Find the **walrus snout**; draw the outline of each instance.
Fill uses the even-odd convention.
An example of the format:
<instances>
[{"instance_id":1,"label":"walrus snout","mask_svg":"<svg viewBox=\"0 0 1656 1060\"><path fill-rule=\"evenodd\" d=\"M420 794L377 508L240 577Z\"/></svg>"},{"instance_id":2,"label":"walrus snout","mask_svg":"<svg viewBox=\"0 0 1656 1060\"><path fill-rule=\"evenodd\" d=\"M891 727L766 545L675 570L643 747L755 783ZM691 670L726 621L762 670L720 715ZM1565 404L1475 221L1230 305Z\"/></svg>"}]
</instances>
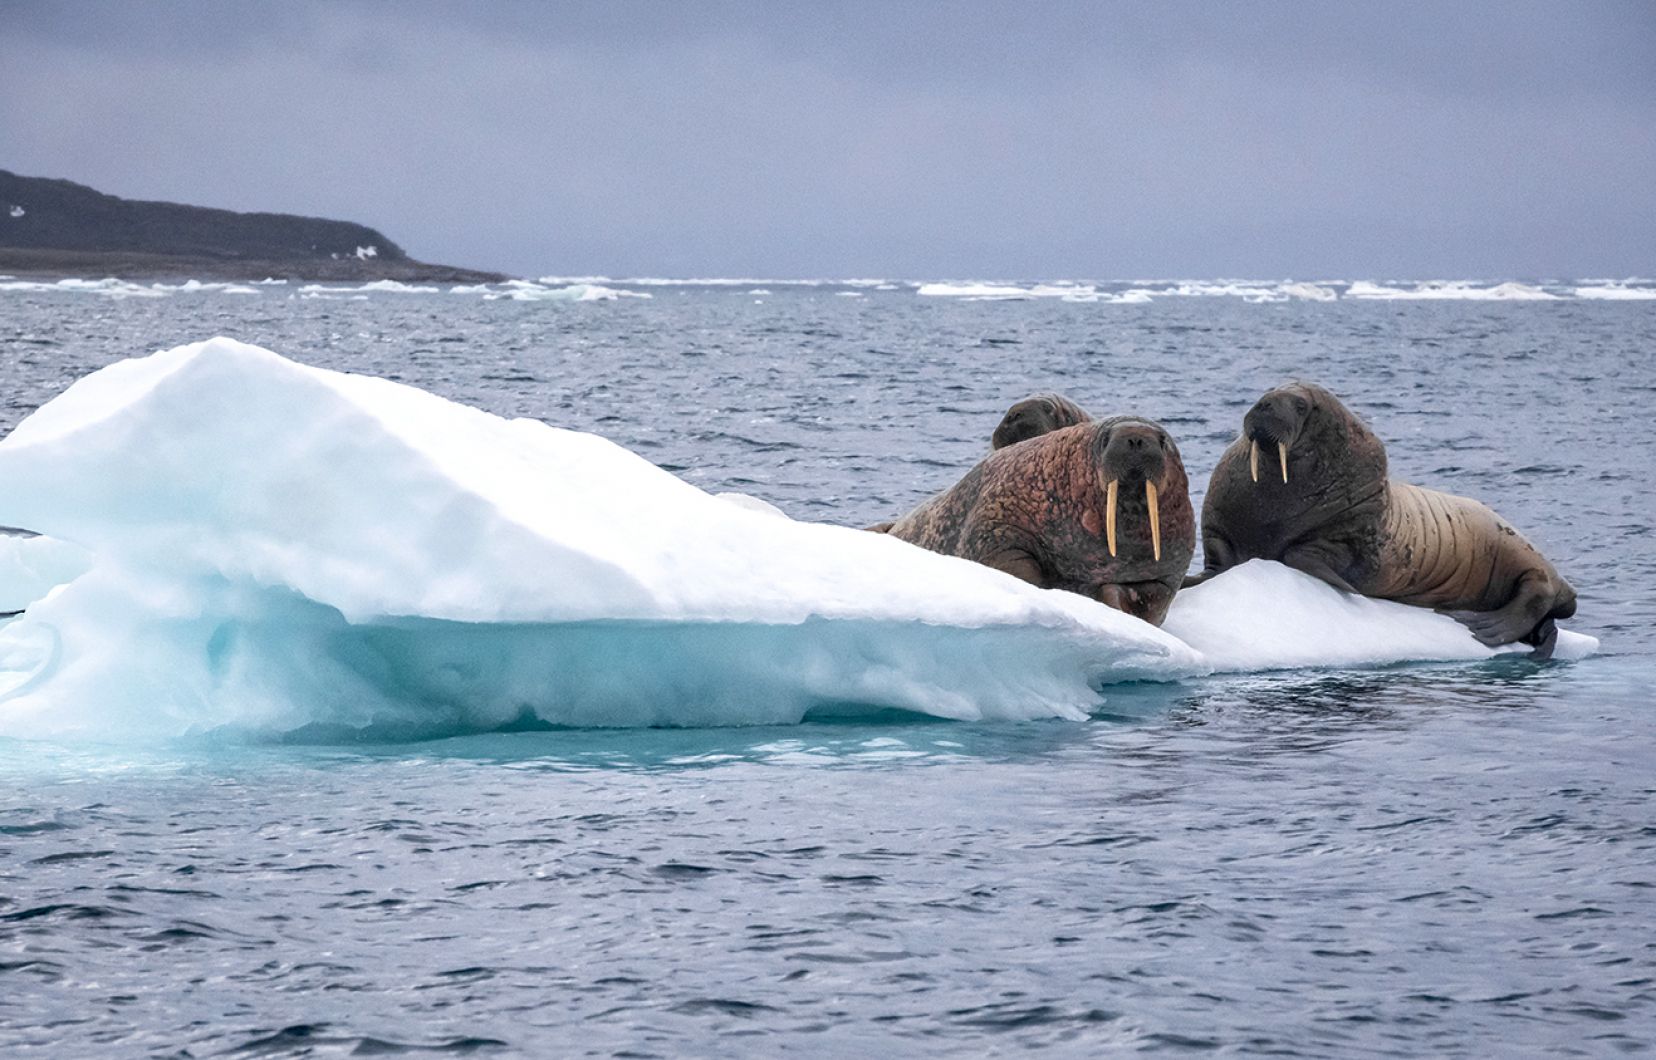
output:
<instances>
[{"instance_id":1,"label":"walrus snout","mask_svg":"<svg viewBox=\"0 0 1656 1060\"><path fill-rule=\"evenodd\" d=\"M1159 562L1161 555L1161 534L1159 506L1160 484L1165 482L1168 466L1167 451L1170 442L1162 429L1147 423L1116 425L1102 437L1102 449L1098 461L1098 478L1106 493L1105 521L1107 546L1112 557L1118 553L1116 530L1119 494L1122 483L1126 483L1130 492L1143 492L1151 535L1154 558Z\"/></svg>"},{"instance_id":2,"label":"walrus snout","mask_svg":"<svg viewBox=\"0 0 1656 1060\"><path fill-rule=\"evenodd\" d=\"M1136 484L1143 481L1160 482L1164 476L1167 464L1165 434L1158 429L1147 424L1116 427L1108 434L1099 459L1100 473L1108 479L1122 479Z\"/></svg>"},{"instance_id":3,"label":"walrus snout","mask_svg":"<svg viewBox=\"0 0 1656 1060\"><path fill-rule=\"evenodd\" d=\"M1268 392L1260 398L1244 417L1242 436L1250 441L1250 471L1253 482L1259 482L1259 460L1261 447L1276 451L1282 483L1289 482L1288 453L1301 432L1311 407L1307 398L1291 389L1284 388Z\"/></svg>"}]
</instances>

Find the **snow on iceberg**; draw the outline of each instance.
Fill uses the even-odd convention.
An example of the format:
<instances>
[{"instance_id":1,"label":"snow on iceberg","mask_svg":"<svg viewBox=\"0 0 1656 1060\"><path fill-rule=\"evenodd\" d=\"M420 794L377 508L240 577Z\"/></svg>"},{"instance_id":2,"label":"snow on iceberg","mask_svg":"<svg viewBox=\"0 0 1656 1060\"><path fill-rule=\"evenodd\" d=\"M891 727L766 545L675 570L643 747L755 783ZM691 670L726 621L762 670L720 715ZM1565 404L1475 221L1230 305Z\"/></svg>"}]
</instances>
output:
<instances>
[{"instance_id":1,"label":"snow on iceberg","mask_svg":"<svg viewBox=\"0 0 1656 1060\"><path fill-rule=\"evenodd\" d=\"M31 527L47 538L0 537L0 576L35 558L11 588L28 610L0 626L0 735L121 739L228 730L254 734L372 729L402 735L445 735L528 721L571 726L795 723L811 713L901 709L960 719L1082 718L1113 682L1192 677L1212 670L1490 656L1462 627L1424 611L1360 600L1340 622L1308 611L1298 645L1283 618L1328 589L1293 572L1249 565L1180 596L1164 631L1071 593L1040 590L996 571L858 530L794 521L765 504L707 494L607 440L526 420L505 420L398 383L302 366L259 348L222 338L112 365L79 381L0 440L0 525ZM1245 617L1270 610L1276 641Z\"/></svg>"}]
</instances>

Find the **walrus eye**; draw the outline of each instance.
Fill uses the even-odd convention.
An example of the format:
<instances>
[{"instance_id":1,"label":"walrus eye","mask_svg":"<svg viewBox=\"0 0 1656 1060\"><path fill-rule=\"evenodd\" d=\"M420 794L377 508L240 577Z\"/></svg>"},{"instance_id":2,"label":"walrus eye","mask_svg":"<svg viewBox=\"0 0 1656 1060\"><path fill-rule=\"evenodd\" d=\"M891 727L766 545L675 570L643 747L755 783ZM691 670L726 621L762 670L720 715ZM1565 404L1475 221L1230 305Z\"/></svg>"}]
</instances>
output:
<instances>
[{"instance_id":1,"label":"walrus eye","mask_svg":"<svg viewBox=\"0 0 1656 1060\"><path fill-rule=\"evenodd\" d=\"M1296 412L1303 416L1309 411L1310 405L1308 401L1302 397L1297 396L1293 399Z\"/></svg>"}]
</instances>

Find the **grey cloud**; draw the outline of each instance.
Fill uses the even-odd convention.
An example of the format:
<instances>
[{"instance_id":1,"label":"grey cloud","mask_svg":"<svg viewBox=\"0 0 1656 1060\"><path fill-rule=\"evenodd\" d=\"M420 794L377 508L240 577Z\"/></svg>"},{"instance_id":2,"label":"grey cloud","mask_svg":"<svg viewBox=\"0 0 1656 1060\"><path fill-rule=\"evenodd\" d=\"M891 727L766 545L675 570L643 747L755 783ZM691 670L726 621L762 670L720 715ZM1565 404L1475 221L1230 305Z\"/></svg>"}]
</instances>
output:
<instances>
[{"instance_id":1,"label":"grey cloud","mask_svg":"<svg viewBox=\"0 0 1656 1060\"><path fill-rule=\"evenodd\" d=\"M1449 275L1521 276L1650 271L1656 230L1656 9L1646 4L1164 5L1035 4L1013 10L998 4L545 4L21 5L0 50L0 164L27 173L68 176L119 194L346 217L380 226L420 257L525 272L888 274L916 276Z\"/></svg>"}]
</instances>

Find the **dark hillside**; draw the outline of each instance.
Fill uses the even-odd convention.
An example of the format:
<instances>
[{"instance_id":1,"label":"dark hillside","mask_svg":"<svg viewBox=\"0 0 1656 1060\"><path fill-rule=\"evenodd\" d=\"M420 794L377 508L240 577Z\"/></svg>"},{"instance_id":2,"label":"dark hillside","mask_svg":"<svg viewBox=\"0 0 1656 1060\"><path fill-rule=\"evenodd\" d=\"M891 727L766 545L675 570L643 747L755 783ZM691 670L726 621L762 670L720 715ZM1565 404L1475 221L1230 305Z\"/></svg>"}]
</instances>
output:
<instances>
[{"instance_id":1,"label":"dark hillside","mask_svg":"<svg viewBox=\"0 0 1656 1060\"><path fill-rule=\"evenodd\" d=\"M499 275L417 262L380 231L356 223L273 213L245 213L171 203L122 199L67 180L25 177L0 169L0 271L73 274L176 275L256 279L268 275L323 279L372 278L481 280Z\"/></svg>"}]
</instances>

